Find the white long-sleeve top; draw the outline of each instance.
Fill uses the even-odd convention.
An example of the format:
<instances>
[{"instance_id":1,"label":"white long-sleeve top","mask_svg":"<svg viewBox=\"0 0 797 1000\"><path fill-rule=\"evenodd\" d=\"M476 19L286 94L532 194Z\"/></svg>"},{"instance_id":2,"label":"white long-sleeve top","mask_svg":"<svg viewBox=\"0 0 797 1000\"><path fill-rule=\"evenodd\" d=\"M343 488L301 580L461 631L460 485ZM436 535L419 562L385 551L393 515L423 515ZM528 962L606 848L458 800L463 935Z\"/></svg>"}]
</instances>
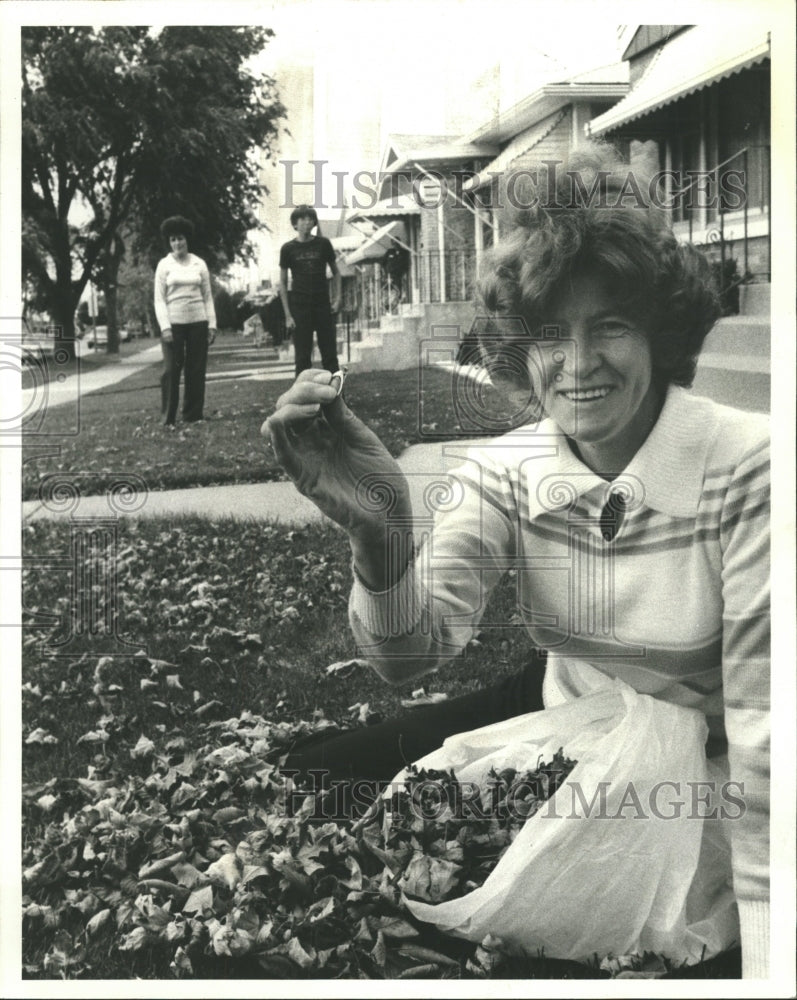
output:
<instances>
[{"instance_id":1,"label":"white long-sleeve top","mask_svg":"<svg viewBox=\"0 0 797 1000\"><path fill-rule=\"evenodd\" d=\"M597 672L624 680L639 692L703 711L715 742L727 738L731 780L743 782L746 811L731 831L734 887L739 907L745 977L766 976L769 956L769 755L770 749L769 504L768 418L734 410L671 386L657 424L620 478L609 484L581 463L551 420L515 431L484 447L471 449L452 477L452 490L414 564L390 591L372 594L356 577L350 601L350 620L358 645L380 674L391 680L422 674L459 654L477 629L493 588L508 569L516 570L519 612L535 644L549 652L543 691L546 707L589 693ZM600 516L610 490L621 490L630 498L615 540L607 545L600 532Z\"/></svg>"},{"instance_id":2,"label":"white long-sleeve top","mask_svg":"<svg viewBox=\"0 0 797 1000\"><path fill-rule=\"evenodd\" d=\"M204 261L196 255L189 253L184 260L178 260L170 253L160 260L156 268L154 297L156 317L161 330L171 328L173 323L183 324L207 321L211 329L217 326L208 268Z\"/></svg>"}]
</instances>

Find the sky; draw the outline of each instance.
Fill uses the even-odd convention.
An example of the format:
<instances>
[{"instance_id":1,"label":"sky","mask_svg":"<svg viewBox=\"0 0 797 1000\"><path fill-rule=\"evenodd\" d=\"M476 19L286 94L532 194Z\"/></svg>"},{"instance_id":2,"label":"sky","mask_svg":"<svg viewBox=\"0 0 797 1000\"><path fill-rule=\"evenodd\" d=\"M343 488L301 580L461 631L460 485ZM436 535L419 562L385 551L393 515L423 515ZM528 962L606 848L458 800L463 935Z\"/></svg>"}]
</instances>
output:
<instances>
[{"instance_id":1,"label":"sky","mask_svg":"<svg viewBox=\"0 0 797 1000\"><path fill-rule=\"evenodd\" d=\"M261 18L276 34L256 65L277 78L288 113L287 125L292 135L283 137L278 158L296 160L295 179L313 177L308 160L324 158L331 198L335 201L334 171L377 170L389 133L468 134L497 110L474 85L482 75L500 66L502 96L509 107L547 81L565 79L578 71L619 61L616 20L604 10L565 32L562 28L562 15L551 6L517 0L435 0L422 4L399 0L284 0L261 8ZM280 243L292 236L286 216L272 199L264 205L262 217L273 233L258 236L259 257L275 260ZM283 193L287 185L283 168L268 169L264 179L272 194ZM276 280L276 265L263 264L260 276ZM251 282L254 272L250 266L239 278Z\"/></svg>"},{"instance_id":2,"label":"sky","mask_svg":"<svg viewBox=\"0 0 797 1000\"><path fill-rule=\"evenodd\" d=\"M527 83L543 82L555 76L564 77L573 71L618 60L617 21L605 8L592 7L592 16L564 32L561 12L567 7L516 0L438 0L421 5L406 0L297 0L270 5L263 19L277 34L270 46L269 57L311 61L339 77L341 91L349 97L333 110L334 123L342 130L359 114L358 102L365 93L378 93L387 132L423 132L440 128L443 94L466 88L484 69L499 62L510 68L523 67Z\"/></svg>"}]
</instances>

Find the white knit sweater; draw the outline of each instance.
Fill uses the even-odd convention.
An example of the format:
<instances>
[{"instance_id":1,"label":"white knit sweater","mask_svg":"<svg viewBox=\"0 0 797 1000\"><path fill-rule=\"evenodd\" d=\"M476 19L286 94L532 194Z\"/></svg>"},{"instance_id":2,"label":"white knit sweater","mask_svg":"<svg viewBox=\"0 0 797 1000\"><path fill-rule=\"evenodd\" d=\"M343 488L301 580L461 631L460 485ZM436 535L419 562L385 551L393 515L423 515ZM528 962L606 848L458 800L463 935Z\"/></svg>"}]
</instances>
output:
<instances>
[{"instance_id":1,"label":"white knit sweater","mask_svg":"<svg viewBox=\"0 0 797 1000\"><path fill-rule=\"evenodd\" d=\"M183 261L178 260L170 253L159 261L155 275L155 307L156 317L161 330L171 328L173 323L184 324L207 321L210 328L216 328L216 319L208 269L204 261L190 252Z\"/></svg>"}]
</instances>

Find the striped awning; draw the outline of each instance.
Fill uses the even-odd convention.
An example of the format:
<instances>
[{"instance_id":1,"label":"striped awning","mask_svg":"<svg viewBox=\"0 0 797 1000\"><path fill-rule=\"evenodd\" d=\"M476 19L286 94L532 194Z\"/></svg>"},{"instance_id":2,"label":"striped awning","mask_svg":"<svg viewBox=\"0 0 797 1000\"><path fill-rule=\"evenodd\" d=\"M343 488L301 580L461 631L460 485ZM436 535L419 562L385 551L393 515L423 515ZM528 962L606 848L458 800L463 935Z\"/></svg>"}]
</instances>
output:
<instances>
[{"instance_id":1,"label":"striped awning","mask_svg":"<svg viewBox=\"0 0 797 1000\"><path fill-rule=\"evenodd\" d=\"M366 262L380 260L397 240L403 242L407 239L404 223L399 220L395 220L382 227L366 238L362 245L345 258L345 264L349 266Z\"/></svg>"},{"instance_id":2,"label":"striped awning","mask_svg":"<svg viewBox=\"0 0 797 1000\"><path fill-rule=\"evenodd\" d=\"M361 209L353 209L347 216L347 221L355 221L359 219L373 219L397 217L420 214L420 208L416 200L410 195L401 194L381 200L369 208Z\"/></svg>"},{"instance_id":3,"label":"striped awning","mask_svg":"<svg viewBox=\"0 0 797 1000\"><path fill-rule=\"evenodd\" d=\"M662 45L640 79L627 96L607 111L589 122L588 131L591 136L600 136L722 79L758 63L770 55L770 34L764 31L742 33L741 29L716 23L695 26Z\"/></svg>"}]
</instances>

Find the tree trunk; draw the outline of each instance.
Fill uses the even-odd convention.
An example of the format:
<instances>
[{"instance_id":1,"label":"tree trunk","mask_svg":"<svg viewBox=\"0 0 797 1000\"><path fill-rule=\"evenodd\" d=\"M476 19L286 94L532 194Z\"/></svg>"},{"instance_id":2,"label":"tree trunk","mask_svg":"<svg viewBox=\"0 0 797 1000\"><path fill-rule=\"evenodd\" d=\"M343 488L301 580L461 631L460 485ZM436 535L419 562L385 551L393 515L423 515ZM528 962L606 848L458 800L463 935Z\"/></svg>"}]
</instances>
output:
<instances>
[{"instance_id":1,"label":"tree trunk","mask_svg":"<svg viewBox=\"0 0 797 1000\"><path fill-rule=\"evenodd\" d=\"M161 332L154 309L154 302L151 298L147 303L147 313L148 327L150 331L150 335L154 337L160 337Z\"/></svg>"},{"instance_id":2,"label":"tree trunk","mask_svg":"<svg viewBox=\"0 0 797 1000\"><path fill-rule=\"evenodd\" d=\"M76 356L74 312L77 306L77 300L72 280L72 261L69 243L69 234L67 226L59 221L55 230L53 242L53 257L55 264L56 276L50 306L51 320L60 329L59 334L62 339L64 348L72 360Z\"/></svg>"},{"instance_id":3,"label":"tree trunk","mask_svg":"<svg viewBox=\"0 0 797 1000\"><path fill-rule=\"evenodd\" d=\"M118 317L118 274L125 247L122 240L117 234L112 238L111 243L107 256L107 261L104 276L104 287L106 306L108 332L107 349L107 354L120 354L120 343Z\"/></svg>"},{"instance_id":4,"label":"tree trunk","mask_svg":"<svg viewBox=\"0 0 797 1000\"><path fill-rule=\"evenodd\" d=\"M67 283L58 280L52 294L50 311L53 324L60 328L58 336L61 338L63 347L67 352L71 360L76 356L75 342L75 334L74 311L75 306L73 290L71 286L71 281Z\"/></svg>"},{"instance_id":5,"label":"tree trunk","mask_svg":"<svg viewBox=\"0 0 797 1000\"><path fill-rule=\"evenodd\" d=\"M105 297L107 320L107 342L106 353L111 354L119 354L120 350L120 342L117 310L117 287L115 279L105 285Z\"/></svg>"}]
</instances>

